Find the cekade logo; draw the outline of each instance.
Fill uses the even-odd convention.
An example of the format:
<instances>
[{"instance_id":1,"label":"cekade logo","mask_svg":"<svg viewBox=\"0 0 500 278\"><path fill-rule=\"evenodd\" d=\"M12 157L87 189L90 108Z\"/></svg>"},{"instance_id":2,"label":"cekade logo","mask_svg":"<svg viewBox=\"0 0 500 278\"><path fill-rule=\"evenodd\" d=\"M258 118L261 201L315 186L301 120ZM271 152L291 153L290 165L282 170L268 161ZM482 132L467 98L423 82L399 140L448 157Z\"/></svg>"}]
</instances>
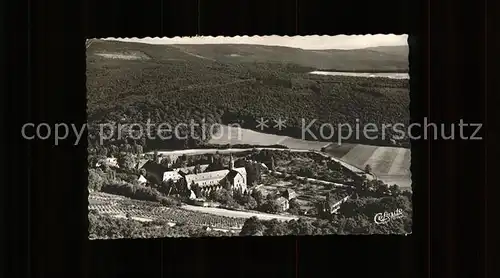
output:
<instances>
[{"instance_id":1,"label":"cekade logo","mask_svg":"<svg viewBox=\"0 0 500 278\"><path fill-rule=\"evenodd\" d=\"M379 213L375 214L374 218L374 222L377 224L384 224L390 221L395 219L402 218L403 216L403 210L401 209L397 209L396 211L390 212Z\"/></svg>"}]
</instances>

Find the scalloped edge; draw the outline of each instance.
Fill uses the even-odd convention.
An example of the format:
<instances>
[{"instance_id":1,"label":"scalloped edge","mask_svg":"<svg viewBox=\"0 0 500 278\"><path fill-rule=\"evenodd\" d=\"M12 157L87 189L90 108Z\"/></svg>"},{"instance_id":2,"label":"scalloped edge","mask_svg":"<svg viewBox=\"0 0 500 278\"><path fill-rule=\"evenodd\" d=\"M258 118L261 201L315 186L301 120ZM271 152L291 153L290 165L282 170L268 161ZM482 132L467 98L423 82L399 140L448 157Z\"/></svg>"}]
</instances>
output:
<instances>
[{"instance_id":1,"label":"scalloped edge","mask_svg":"<svg viewBox=\"0 0 500 278\"><path fill-rule=\"evenodd\" d=\"M225 36L187 36L161 37L157 36L153 37L109 37L93 38L86 40L88 41L93 39L109 41L117 41L143 43L160 45L183 44L244 44L267 45L300 48L310 50L333 49L353 49L370 47L385 46L409 45L408 40L409 34L399 34L391 33L389 34L357 34L347 35L343 34L335 35L306 35L302 36L298 35L294 36L267 35L263 36L255 35L251 36L247 35ZM335 38L335 40L342 39L352 40L353 38L357 38L351 42L333 41L329 47L322 46L322 38L328 39ZM380 42L374 41L375 37L395 37L389 42ZM359 40L359 38L366 38L373 41L364 42ZM311 41L311 46L305 46L307 39ZM275 41L263 43L266 38ZM193 41L184 41L186 40L195 40ZM287 40L295 40L293 41L285 41Z\"/></svg>"}]
</instances>

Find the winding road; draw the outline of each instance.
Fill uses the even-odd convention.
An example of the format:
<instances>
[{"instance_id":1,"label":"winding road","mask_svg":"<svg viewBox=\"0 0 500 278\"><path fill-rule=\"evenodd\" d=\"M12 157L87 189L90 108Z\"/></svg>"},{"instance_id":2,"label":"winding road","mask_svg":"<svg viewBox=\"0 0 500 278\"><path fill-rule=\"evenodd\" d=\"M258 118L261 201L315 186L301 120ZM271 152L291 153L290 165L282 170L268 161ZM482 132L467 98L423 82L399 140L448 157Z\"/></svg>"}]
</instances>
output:
<instances>
[{"instance_id":1,"label":"winding road","mask_svg":"<svg viewBox=\"0 0 500 278\"><path fill-rule=\"evenodd\" d=\"M238 211L219 208L209 207L204 207L189 205L183 205L181 209L211 214L223 216L227 217L242 218L249 218L254 216L262 220L269 220L276 219L282 221L287 221L297 219L300 217L296 216L289 216L273 214L261 213L256 212Z\"/></svg>"}]
</instances>

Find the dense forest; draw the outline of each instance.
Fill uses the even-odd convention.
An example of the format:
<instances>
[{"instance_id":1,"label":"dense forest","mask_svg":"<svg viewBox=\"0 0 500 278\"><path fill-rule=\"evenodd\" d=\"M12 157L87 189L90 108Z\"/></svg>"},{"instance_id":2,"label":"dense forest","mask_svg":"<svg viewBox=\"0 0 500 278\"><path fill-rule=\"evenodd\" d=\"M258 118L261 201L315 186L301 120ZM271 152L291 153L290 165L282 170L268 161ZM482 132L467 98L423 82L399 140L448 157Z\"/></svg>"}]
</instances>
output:
<instances>
[{"instance_id":1,"label":"dense forest","mask_svg":"<svg viewBox=\"0 0 500 278\"><path fill-rule=\"evenodd\" d=\"M210 138L209 129L200 129L200 124L208 125L237 123L246 128L255 129L257 118L275 119L281 117L287 120L286 128L280 134L301 138L302 118L306 123L317 120L310 129L318 135L320 124L327 123L334 125L348 123L352 125L372 123L380 127L384 124L409 123L409 81L383 78L369 78L338 76L318 76L307 73L317 68L293 60L277 61L264 61L260 59L240 59L238 63L231 63L212 47L210 51L217 54L212 56L219 59L203 59L186 53L186 46L181 47L102 41L96 41L89 47L87 58L88 115L90 146L98 145L99 124L136 123L158 125L163 122L175 127L179 123L189 124L179 131L182 135L196 134L187 139L158 139L153 128L150 138L130 139L131 130L125 130L119 139L116 135L105 143L117 146L129 144L138 145L145 149L196 147L207 142ZM111 59L99 56L99 53L143 53L147 58L135 60ZM358 68L386 71L392 70L382 64L383 60L370 60L365 57L366 63ZM391 145L392 131L387 129L384 140L370 141L370 144ZM331 58L348 57L338 65L348 63L355 54L332 55ZM363 55L379 56L376 51L364 51ZM367 142L365 137L345 141L358 142ZM400 144L407 146L409 140L401 139ZM208 55L208 50L198 50L199 54ZM308 55L302 54L300 60L307 60ZM250 49L245 49L248 58ZM336 66L332 61L328 67ZM328 61L330 55L323 58Z\"/></svg>"}]
</instances>

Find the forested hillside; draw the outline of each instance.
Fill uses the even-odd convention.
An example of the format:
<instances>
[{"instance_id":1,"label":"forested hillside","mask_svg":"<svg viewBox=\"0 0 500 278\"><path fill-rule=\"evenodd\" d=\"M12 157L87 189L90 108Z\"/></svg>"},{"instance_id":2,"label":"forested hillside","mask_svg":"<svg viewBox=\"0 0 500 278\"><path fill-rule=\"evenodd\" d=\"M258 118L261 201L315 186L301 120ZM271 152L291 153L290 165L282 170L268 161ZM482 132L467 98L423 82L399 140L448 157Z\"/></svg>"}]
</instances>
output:
<instances>
[{"instance_id":1,"label":"forested hillside","mask_svg":"<svg viewBox=\"0 0 500 278\"><path fill-rule=\"evenodd\" d=\"M269 62L290 63L320 70L352 71L371 72L369 71L386 72L408 72L408 46L402 46L380 47L350 50L307 50L295 48L276 46L229 44L221 45L205 44L203 45L177 45L173 46L179 50L211 59L228 63L255 62Z\"/></svg>"},{"instance_id":2,"label":"forested hillside","mask_svg":"<svg viewBox=\"0 0 500 278\"><path fill-rule=\"evenodd\" d=\"M255 129L255 119L262 117L270 119L280 117L287 119L287 127L281 134L300 137L301 120L310 121L316 119L315 131L323 123L350 123L354 126L356 118L362 124L371 123L380 124L409 123L409 80L312 75L307 73L320 68L317 64L334 70L386 71L390 68L405 71L407 67L407 57L403 55L383 54L371 50L347 51L310 51L279 47L219 45L172 46L103 41L95 41L87 50L87 73L89 134L95 136L90 140L91 146L97 144L96 124L105 122L138 123L168 123L173 126L179 123L188 123L192 120L199 122L205 119L206 123L239 123L248 128ZM107 142L114 145L139 144L146 149L187 147L203 143L207 140L151 140L144 138L137 140L116 140ZM122 58L110 58L110 55L122 55ZM377 144L390 144L387 139ZM207 131L195 129L198 134ZM187 127L183 132L187 133L191 130Z\"/></svg>"}]
</instances>

